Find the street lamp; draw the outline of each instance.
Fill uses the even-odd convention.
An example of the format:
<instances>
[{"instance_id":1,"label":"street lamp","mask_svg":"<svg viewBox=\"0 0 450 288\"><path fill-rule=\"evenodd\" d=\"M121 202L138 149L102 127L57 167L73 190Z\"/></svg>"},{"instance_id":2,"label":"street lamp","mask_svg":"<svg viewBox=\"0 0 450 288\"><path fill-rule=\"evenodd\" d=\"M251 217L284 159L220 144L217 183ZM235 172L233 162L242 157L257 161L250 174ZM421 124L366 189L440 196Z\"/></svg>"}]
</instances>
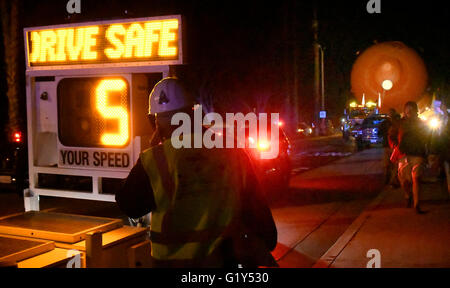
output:
<instances>
[{"instance_id":1,"label":"street lamp","mask_svg":"<svg viewBox=\"0 0 450 288\"><path fill-rule=\"evenodd\" d=\"M382 98L382 102L384 103L384 99L386 91L387 91L391 90L393 86L393 82L391 80L387 79L383 81L381 85L383 90L383 92L382 97L379 97L378 105L380 110L381 108L380 98Z\"/></svg>"},{"instance_id":2,"label":"street lamp","mask_svg":"<svg viewBox=\"0 0 450 288\"><path fill-rule=\"evenodd\" d=\"M391 90L393 86L393 82L391 80L387 79L388 80L384 80L382 83L382 88L386 91L387 91Z\"/></svg>"}]
</instances>

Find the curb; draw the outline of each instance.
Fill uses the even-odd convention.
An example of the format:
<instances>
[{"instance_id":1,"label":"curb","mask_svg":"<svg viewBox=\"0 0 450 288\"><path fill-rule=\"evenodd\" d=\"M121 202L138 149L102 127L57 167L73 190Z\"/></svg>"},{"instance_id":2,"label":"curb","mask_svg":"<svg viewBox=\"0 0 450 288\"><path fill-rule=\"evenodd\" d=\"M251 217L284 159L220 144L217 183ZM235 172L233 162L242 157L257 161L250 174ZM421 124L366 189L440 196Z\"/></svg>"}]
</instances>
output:
<instances>
[{"instance_id":1,"label":"curb","mask_svg":"<svg viewBox=\"0 0 450 288\"><path fill-rule=\"evenodd\" d=\"M340 254L359 231L371 214L371 211L378 207L379 205L386 197L392 190L389 186L385 186L381 192L377 196L352 223L345 231L337 240L327 251L311 268L329 268Z\"/></svg>"}]
</instances>

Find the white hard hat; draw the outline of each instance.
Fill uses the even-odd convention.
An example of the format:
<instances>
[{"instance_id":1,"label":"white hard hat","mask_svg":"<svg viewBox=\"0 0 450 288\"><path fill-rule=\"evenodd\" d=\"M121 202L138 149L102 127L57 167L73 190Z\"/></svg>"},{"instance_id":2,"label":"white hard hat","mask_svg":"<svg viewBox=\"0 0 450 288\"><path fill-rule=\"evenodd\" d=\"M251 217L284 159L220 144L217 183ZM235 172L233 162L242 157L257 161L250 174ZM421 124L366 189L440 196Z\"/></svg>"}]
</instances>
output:
<instances>
[{"instance_id":1,"label":"white hard hat","mask_svg":"<svg viewBox=\"0 0 450 288\"><path fill-rule=\"evenodd\" d=\"M193 106L194 102L192 97L188 94L179 82L178 78L169 77L163 79L156 84L153 89L149 96L149 114L154 115L160 113L178 110L186 107Z\"/></svg>"}]
</instances>

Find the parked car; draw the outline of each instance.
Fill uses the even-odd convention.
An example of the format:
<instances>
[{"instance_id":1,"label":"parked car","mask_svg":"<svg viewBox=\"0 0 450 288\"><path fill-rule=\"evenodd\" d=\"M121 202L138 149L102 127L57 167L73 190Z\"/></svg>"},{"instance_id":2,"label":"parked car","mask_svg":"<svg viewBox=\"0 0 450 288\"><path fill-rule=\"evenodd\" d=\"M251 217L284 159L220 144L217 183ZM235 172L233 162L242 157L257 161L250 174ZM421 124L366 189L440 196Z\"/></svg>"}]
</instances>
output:
<instances>
[{"instance_id":1,"label":"parked car","mask_svg":"<svg viewBox=\"0 0 450 288\"><path fill-rule=\"evenodd\" d=\"M261 152L268 151L270 148L271 143L267 141L259 140L255 148L248 148L248 144L246 149L249 153L251 159L252 159L264 190L264 194L269 198L276 198L281 195L279 194L288 191L292 167L290 155L291 153L291 147L290 142L283 129L279 126L279 136L278 138L279 152L276 158L270 159L261 159ZM248 137L249 142L256 141ZM268 139L270 139L270 128L268 134Z\"/></svg>"},{"instance_id":2,"label":"parked car","mask_svg":"<svg viewBox=\"0 0 450 288\"><path fill-rule=\"evenodd\" d=\"M297 129L296 134L298 137L309 137L314 135L314 129L313 127L309 125L304 122L302 122L298 125Z\"/></svg>"},{"instance_id":3,"label":"parked car","mask_svg":"<svg viewBox=\"0 0 450 288\"><path fill-rule=\"evenodd\" d=\"M291 153L291 145L289 140L281 125L278 125L278 141L279 153L274 159L264 159L261 157L262 153L270 151L272 143L270 143L271 135L271 128L270 124L267 128L267 140L263 139L254 138L250 135L248 126L244 127L245 139L243 145L246 152L253 164L257 175L262 185L263 191L260 192L271 198L277 198L280 194L288 189L292 168L290 155ZM227 127L214 127L219 130L214 133L222 138L225 130L229 133ZM234 139L237 140L237 131L235 126Z\"/></svg>"}]
</instances>

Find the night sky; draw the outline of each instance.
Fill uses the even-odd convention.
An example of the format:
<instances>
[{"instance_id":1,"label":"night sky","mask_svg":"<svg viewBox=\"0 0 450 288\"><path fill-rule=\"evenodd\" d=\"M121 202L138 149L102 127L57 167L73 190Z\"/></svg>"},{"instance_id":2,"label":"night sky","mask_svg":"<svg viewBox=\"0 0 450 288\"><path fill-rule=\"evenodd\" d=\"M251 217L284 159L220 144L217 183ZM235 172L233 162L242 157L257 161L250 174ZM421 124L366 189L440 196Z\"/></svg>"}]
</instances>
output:
<instances>
[{"instance_id":1,"label":"night sky","mask_svg":"<svg viewBox=\"0 0 450 288\"><path fill-rule=\"evenodd\" d=\"M26 27L123 18L131 18L178 14L183 15L185 61L188 65L179 71L196 89L203 87L202 93L212 96L217 110L248 110L254 107L265 107L269 111L280 111L287 119L292 111L292 95L298 95L299 117L300 121L311 121L313 109L313 36L312 29L313 1L166 1L137 0L117 1L82 0L81 14L69 17L65 8L67 1L37 1L23 0L21 10L21 26ZM450 14L448 1L403 1L381 0L381 14L369 14L366 10L367 0L354 1L317 1L319 28L319 41L325 49L325 89L327 108L331 117L338 117L342 114L346 101L352 97L350 90L350 71L358 53L377 42L390 41L401 41L413 48L424 58L429 74L429 91L436 91L443 98L450 94L449 19ZM6 107L4 80L1 85L1 107ZM4 74L3 62L0 73Z\"/></svg>"}]
</instances>

